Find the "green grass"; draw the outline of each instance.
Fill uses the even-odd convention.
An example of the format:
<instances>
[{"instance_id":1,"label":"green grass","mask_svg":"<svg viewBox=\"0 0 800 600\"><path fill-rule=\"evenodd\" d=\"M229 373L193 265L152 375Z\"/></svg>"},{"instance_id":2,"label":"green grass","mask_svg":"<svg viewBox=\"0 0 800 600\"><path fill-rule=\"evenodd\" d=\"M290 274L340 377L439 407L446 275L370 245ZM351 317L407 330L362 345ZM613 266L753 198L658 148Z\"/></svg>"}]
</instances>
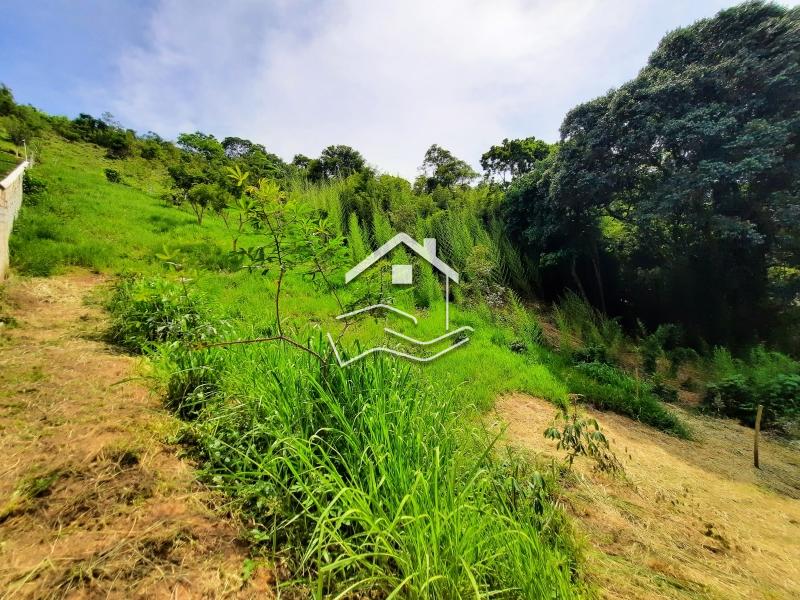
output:
<instances>
[{"instance_id":1,"label":"green grass","mask_svg":"<svg viewBox=\"0 0 800 600\"><path fill-rule=\"evenodd\" d=\"M165 250L178 251L188 264L211 269L220 268L221 257L228 249L228 235L221 219L211 219L201 228L187 211L166 205L159 198L164 185L165 172L160 164L142 159L112 160L105 158L103 150L92 145L66 142L54 136L43 139L37 165L32 171L33 176L45 182L47 188L34 199L26 198L10 239L12 266L22 274L49 275L70 266L78 266L101 271L156 271L162 268L162 261L156 256ZM109 166L122 173L123 183L109 183L103 170Z\"/></svg>"},{"instance_id":2,"label":"green grass","mask_svg":"<svg viewBox=\"0 0 800 600\"><path fill-rule=\"evenodd\" d=\"M203 380L199 403L196 390L186 394L195 407L191 437L204 460L204 475L236 499L257 524L250 536L288 554L299 577L306 581L315 597L332 597L349 590L374 590L409 598L443 598L470 597L504 589L506 597L572 597L576 594L575 559L569 535L559 529L557 512L549 502L537 510L533 502L512 502L504 487L511 476L492 461L491 446L468 417L472 410L458 395L419 379L410 367L390 359L367 360L344 370L326 368L309 355L275 345L256 345L208 351L206 363L166 366L171 373L210 368L217 378L213 386ZM533 474L520 478L515 486L539 494ZM324 352L324 340L314 346Z\"/></svg>"},{"instance_id":3,"label":"green grass","mask_svg":"<svg viewBox=\"0 0 800 600\"><path fill-rule=\"evenodd\" d=\"M165 274L165 261L179 263L183 275L232 322L240 324L239 332L258 335L273 328L274 277L239 271L230 257L230 236L221 218L209 213L201 228L187 208L165 205L160 198L166 177L162 164L141 159L109 160L103 149L88 144L67 142L52 134L43 139L34 176L46 183L45 191L25 201L11 238L12 266L21 274L48 275L76 265L103 272ZM476 406L487 409L499 393L521 391L562 403L568 392L584 393L594 380L569 374L571 369L532 340L524 341L527 351L511 351L510 342L528 337L526 324L478 305L471 309L452 308L452 326L470 325L476 329L469 344L456 352L418 370L419 376L446 382ZM337 331L334 316L339 313L335 299L300 277L290 276L285 283L282 315L290 322L311 323L321 331ZM576 298L567 298L557 313L557 320L565 333L582 336L586 343L605 343L614 354L623 343L619 326L586 309ZM428 310L418 311L412 290L397 294L396 303L422 313L420 326L404 332L419 338L440 334L444 303L437 301ZM660 427L664 425L663 408L642 410L629 406L637 400L629 397L626 402L594 401L598 404ZM383 334L383 322L367 320L350 329L343 343L354 352L354 339L388 341ZM310 204L335 214L339 188L333 187L293 192L306 195ZM122 173L123 183L108 183L103 172L109 166ZM245 235L239 245L251 244L254 237ZM392 322L388 325L402 330L404 323Z\"/></svg>"},{"instance_id":4,"label":"green grass","mask_svg":"<svg viewBox=\"0 0 800 600\"><path fill-rule=\"evenodd\" d=\"M0 180L2 179L12 171L21 163L21 159L13 154L0 150Z\"/></svg>"}]
</instances>

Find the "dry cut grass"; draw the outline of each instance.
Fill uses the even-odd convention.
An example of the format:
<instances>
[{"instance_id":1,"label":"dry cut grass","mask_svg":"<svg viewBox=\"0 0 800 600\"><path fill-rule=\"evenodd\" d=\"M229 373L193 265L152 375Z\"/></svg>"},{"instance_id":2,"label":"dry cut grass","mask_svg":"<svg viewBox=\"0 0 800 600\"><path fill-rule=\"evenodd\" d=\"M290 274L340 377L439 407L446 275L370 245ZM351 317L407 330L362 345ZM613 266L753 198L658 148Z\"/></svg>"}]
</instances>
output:
<instances>
[{"instance_id":1,"label":"dry cut grass","mask_svg":"<svg viewBox=\"0 0 800 600\"><path fill-rule=\"evenodd\" d=\"M100 277L80 272L48 279L13 280L5 286L0 335L0 598L110 597L127 598L272 597L274 570L259 567L245 583L241 569L248 556L246 547L238 541L238 529L211 508L219 499L197 484L191 465L177 458L175 449L162 442L175 425L141 383L129 380L136 375L134 361L99 341L105 318L101 310L85 303L85 298L105 282Z\"/></svg>"},{"instance_id":2,"label":"dry cut grass","mask_svg":"<svg viewBox=\"0 0 800 600\"><path fill-rule=\"evenodd\" d=\"M728 420L706 418L681 410L681 416L694 432L694 440L680 440L618 415L589 410L600 423L625 467L626 477L618 480L593 471L589 462L578 462L575 476L561 498L586 536L589 549L588 575L608 598L800 598L800 448L774 438L761 438L761 470L752 466L752 431ZM545 401L519 394L500 397L489 423L494 428L506 427L505 438L509 444L526 449L545 461L555 456L554 444L544 438L542 433L551 421L555 408Z\"/></svg>"}]
</instances>

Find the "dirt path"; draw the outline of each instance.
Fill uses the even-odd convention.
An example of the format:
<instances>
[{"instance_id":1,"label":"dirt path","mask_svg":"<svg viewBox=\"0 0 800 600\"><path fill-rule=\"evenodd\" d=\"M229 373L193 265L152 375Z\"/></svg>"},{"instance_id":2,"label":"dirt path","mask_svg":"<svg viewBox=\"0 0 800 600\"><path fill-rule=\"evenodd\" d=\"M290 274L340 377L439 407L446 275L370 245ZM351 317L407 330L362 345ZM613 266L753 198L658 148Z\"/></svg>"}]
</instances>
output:
<instances>
[{"instance_id":1,"label":"dirt path","mask_svg":"<svg viewBox=\"0 0 800 600\"><path fill-rule=\"evenodd\" d=\"M78 273L46 279L11 280L2 291L0 335L0 598L167 598L270 597L270 573L262 567L244 584L241 575L248 550L237 541L237 529L210 509L216 498L197 484L190 464L178 458L176 449L163 442L176 431L176 422L168 416L141 383L126 380L136 375L136 360L120 354L99 339L105 323L103 311L87 300L104 282L100 276Z\"/></svg>"},{"instance_id":2,"label":"dirt path","mask_svg":"<svg viewBox=\"0 0 800 600\"><path fill-rule=\"evenodd\" d=\"M800 598L800 449L772 439L761 439L761 471L752 467L752 431L730 421L700 417L681 411L697 438L692 441L680 440L620 416L588 410L600 423L626 469L626 481L594 473L586 462L578 463L576 481L566 489L564 502L587 537L589 573L608 598ZM498 400L493 427L507 426L506 439L513 445L532 450L544 457L555 456L554 444L542 436L556 411L551 403L523 395L510 395Z\"/></svg>"}]
</instances>

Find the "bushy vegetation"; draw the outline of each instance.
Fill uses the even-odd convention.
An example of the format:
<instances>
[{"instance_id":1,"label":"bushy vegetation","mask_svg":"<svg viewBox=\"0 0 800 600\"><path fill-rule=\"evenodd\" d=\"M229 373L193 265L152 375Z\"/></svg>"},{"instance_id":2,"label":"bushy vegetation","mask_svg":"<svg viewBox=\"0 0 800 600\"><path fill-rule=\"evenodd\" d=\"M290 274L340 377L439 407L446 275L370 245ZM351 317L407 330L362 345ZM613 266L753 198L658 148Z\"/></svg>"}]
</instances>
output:
<instances>
[{"instance_id":1,"label":"bushy vegetation","mask_svg":"<svg viewBox=\"0 0 800 600\"><path fill-rule=\"evenodd\" d=\"M604 410L611 410L680 436L685 438L690 433L674 414L659 401L649 383L632 377L615 367L604 363L591 362L578 364L565 372L565 377L570 389L598 408Z\"/></svg>"},{"instance_id":2,"label":"bushy vegetation","mask_svg":"<svg viewBox=\"0 0 800 600\"><path fill-rule=\"evenodd\" d=\"M764 338L798 353L800 271L798 197L800 147L796 125L800 117L800 78L797 71L799 9L750 1L665 35L637 77L603 96L575 107L564 119L558 148L537 162L509 188L502 211L514 244L523 250L539 272L538 294L554 300L570 288L605 312L620 315L632 330L639 319L651 330L663 323L681 323L691 344L725 344L741 349Z\"/></svg>"},{"instance_id":3,"label":"bushy vegetation","mask_svg":"<svg viewBox=\"0 0 800 600\"><path fill-rule=\"evenodd\" d=\"M218 337L220 326L212 323L211 319L204 312L208 310L197 292L179 284L159 279L147 279L128 277L118 283L110 300L109 307L114 318L110 328L110 340L134 352L139 352L153 344L176 341L189 342L202 342Z\"/></svg>"},{"instance_id":4,"label":"bushy vegetation","mask_svg":"<svg viewBox=\"0 0 800 600\"><path fill-rule=\"evenodd\" d=\"M754 424L758 404L764 405L762 421L763 426L789 428L800 419L800 363L781 353L768 351L758 346L744 359L735 358L725 349L716 347L710 360L712 382L707 387L704 398L704 406L712 412L736 418L750 426Z\"/></svg>"}]
</instances>

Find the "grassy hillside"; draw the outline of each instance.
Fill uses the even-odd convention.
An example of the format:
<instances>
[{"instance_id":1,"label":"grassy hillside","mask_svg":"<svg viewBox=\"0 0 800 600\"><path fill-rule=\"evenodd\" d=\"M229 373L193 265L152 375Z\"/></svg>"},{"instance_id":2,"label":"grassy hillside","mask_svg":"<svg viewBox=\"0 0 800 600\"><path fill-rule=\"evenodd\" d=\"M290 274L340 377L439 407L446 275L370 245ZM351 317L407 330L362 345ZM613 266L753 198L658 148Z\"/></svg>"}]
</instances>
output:
<instances>
[{"instance_id":1,"label":"grassy hillside","mask_svg":"<svg viewBox=\"0 0 800 600\"><path fill-rule=\"evenodd\" d=\"M251 542L287 557L298 579L320 596L353 588L397 591L411 597L454 597L472 590L514 590L513 597L572 596L584 589L579 570L580 557L563 517L552 501L557 471L539 470L515 456L500 460L478 416L503 392L522 391L565 406L569 392L584 394L587 400L684 436L687 430L645 384L608 365L577 364L566 342L560 350L547 344L537 316L512 298L499 307L472 301L451 307L451 326L475 329L467 345L423 367L389 359L369 359L342 370L318 362L312 355L282 343L270 342L198 350L196 344L275 335L276 270L249 272L231 252L231 232L220 217L210 213L201 226L189 211L160 199L166 175L158 162L140 159L108 160L100 148L51 136L43 140L24 205L12 237L12 265L19 275L48 275L75 265L122 276L110 305L117 321L110 335L132 351L146 353L167 404L187 421L184 437L203 464L204 479L230 494L236 509L252 523ZM324 333L340 334L346 352L356 352L360 341L382 338L384 325L404 330L397 320L368 318L344 328L334 317L341 311L335 298L301 272L289 272L282 284L281 319L283 329L321 355L330 354ZM424 339L440 332L443 302L417 308L420 326L407 332ZM301 192L300 200L317 206L324 195L336 198L336 189ZM563 337L573 337L578 317L562 313ZM415 304L412 291L397 292L396 303L411 309ZM258 242L263 234L250 231L239 240L240 248ZM105 169L119 171L122 182L109 182Z\"/></svg>"},{"instance_id":2,"label":"grassy hillside","mask_svg":"<svg viewBox=\"0 0 800 600\"><path fill-rule=\"evenodd\" d=\"M513 597L569 597L588 593L577 542L555 500L562 476L557 465L537 465L496 448L496 435L484 430L482 414L505 392L524 392L565 408L571 394L601 409L615 411L678 436L689 436L686 426L658 396L674 397L676 384L698 386L709 373L720 382L719 401L752 388L782 399L797 363L764 350L743 361L720 349L704 361L667 347L668 330L654 332L634 347L616 323L571 296L545 317L509 294L501 301L458 289L450 315L451 327L472 326L469 344L425 366L384 358L369 359L342 370L317 360L312 353L278 341L215 347L206 344L276 336L275 299L278 271L272 266L251 271L244 256L233 254L231 220L209 211L201 226L189 208L163 199L168 179L162 162L138 158L109 160L105 149L47 134L40 143L37 165L28 174L24 204L11 239L12 265L18 275L49 275L77 266L119 276L109 304L115 323L108 336L134 353L145 353L157 389L168 407L186 421L182 438L200 462L202 479L230 496L232 510L249 523L249 540L255 550L287 562L296 588L320 597L358 589L416 597L447 598L504 589ZM367 342L391 343L384 326L423 339L440 334L444 308L436 282L432 299L422 304L414 289L392 291L392 303L420 316L417 327L391 316L361 319L344 326L335 317L375 286L387 286L389 273L379 270L351 289L342 284L348 261L331 272L338 298L302 269L289 269L282 281L281 330L319 356L332 358L325 334L331 332L351 357ZM292 189L292 199L314 210L338 215L345 188L335 184ZM265 232L246 227L236 242L240 249L270 242ZM543 431L531 430L530 439L542 439ZM642 379L639 369L656 374Z\"/></svg>"},{"instance_id":3,"label":"grassy hillside","mask_svg":"<svg viewBox=\"0 0 800 600\"><path fill-rule=\"evenodd\" d=\"M236 269L228 256L231 247L230 234L220 217L210 214L200 227L188 209L167 205L160 198L166 176L160 164L140 159L106 160L102 149L86 144L66 142L54 136L43 140L38 164L30 175L46 185L44 192L27 196L11 240L12 266L22 274L47 275L69 266L79 266L110 273L170 274L166 262L177 262L193 281L192 286L203 293L222 315L255 332L270 325L274 316L267 310L274 296L274 278ZM536 321L520 309L516 314L499 319L488 310L478 308L465 311L453 307L452 326L472 325L476 330L473 340L460 352L433 363L424 370L436 380L449 380L455 388L459 385L472 403L485 407L500 392L518 390L557 401L566 399L567 387L549 368L542 365L542 359L554 361L558 358L536 343ZM312 286L298 277L289 279L285 289L285 317L290 320L315 322L315 330L325 330L323 324L336 331L334 298L322 298ZM531 352L514 352L507 346L521 337L516 329L528 328L531 339L521 340ZM422 324L436 328L443 305L436 305ZM110 183L103 172L107 167L120 171L122 183ZM380 329L374 322L362 326ZM249 243L246 235L241 244Z\"/></svg>"}]
</instances>

